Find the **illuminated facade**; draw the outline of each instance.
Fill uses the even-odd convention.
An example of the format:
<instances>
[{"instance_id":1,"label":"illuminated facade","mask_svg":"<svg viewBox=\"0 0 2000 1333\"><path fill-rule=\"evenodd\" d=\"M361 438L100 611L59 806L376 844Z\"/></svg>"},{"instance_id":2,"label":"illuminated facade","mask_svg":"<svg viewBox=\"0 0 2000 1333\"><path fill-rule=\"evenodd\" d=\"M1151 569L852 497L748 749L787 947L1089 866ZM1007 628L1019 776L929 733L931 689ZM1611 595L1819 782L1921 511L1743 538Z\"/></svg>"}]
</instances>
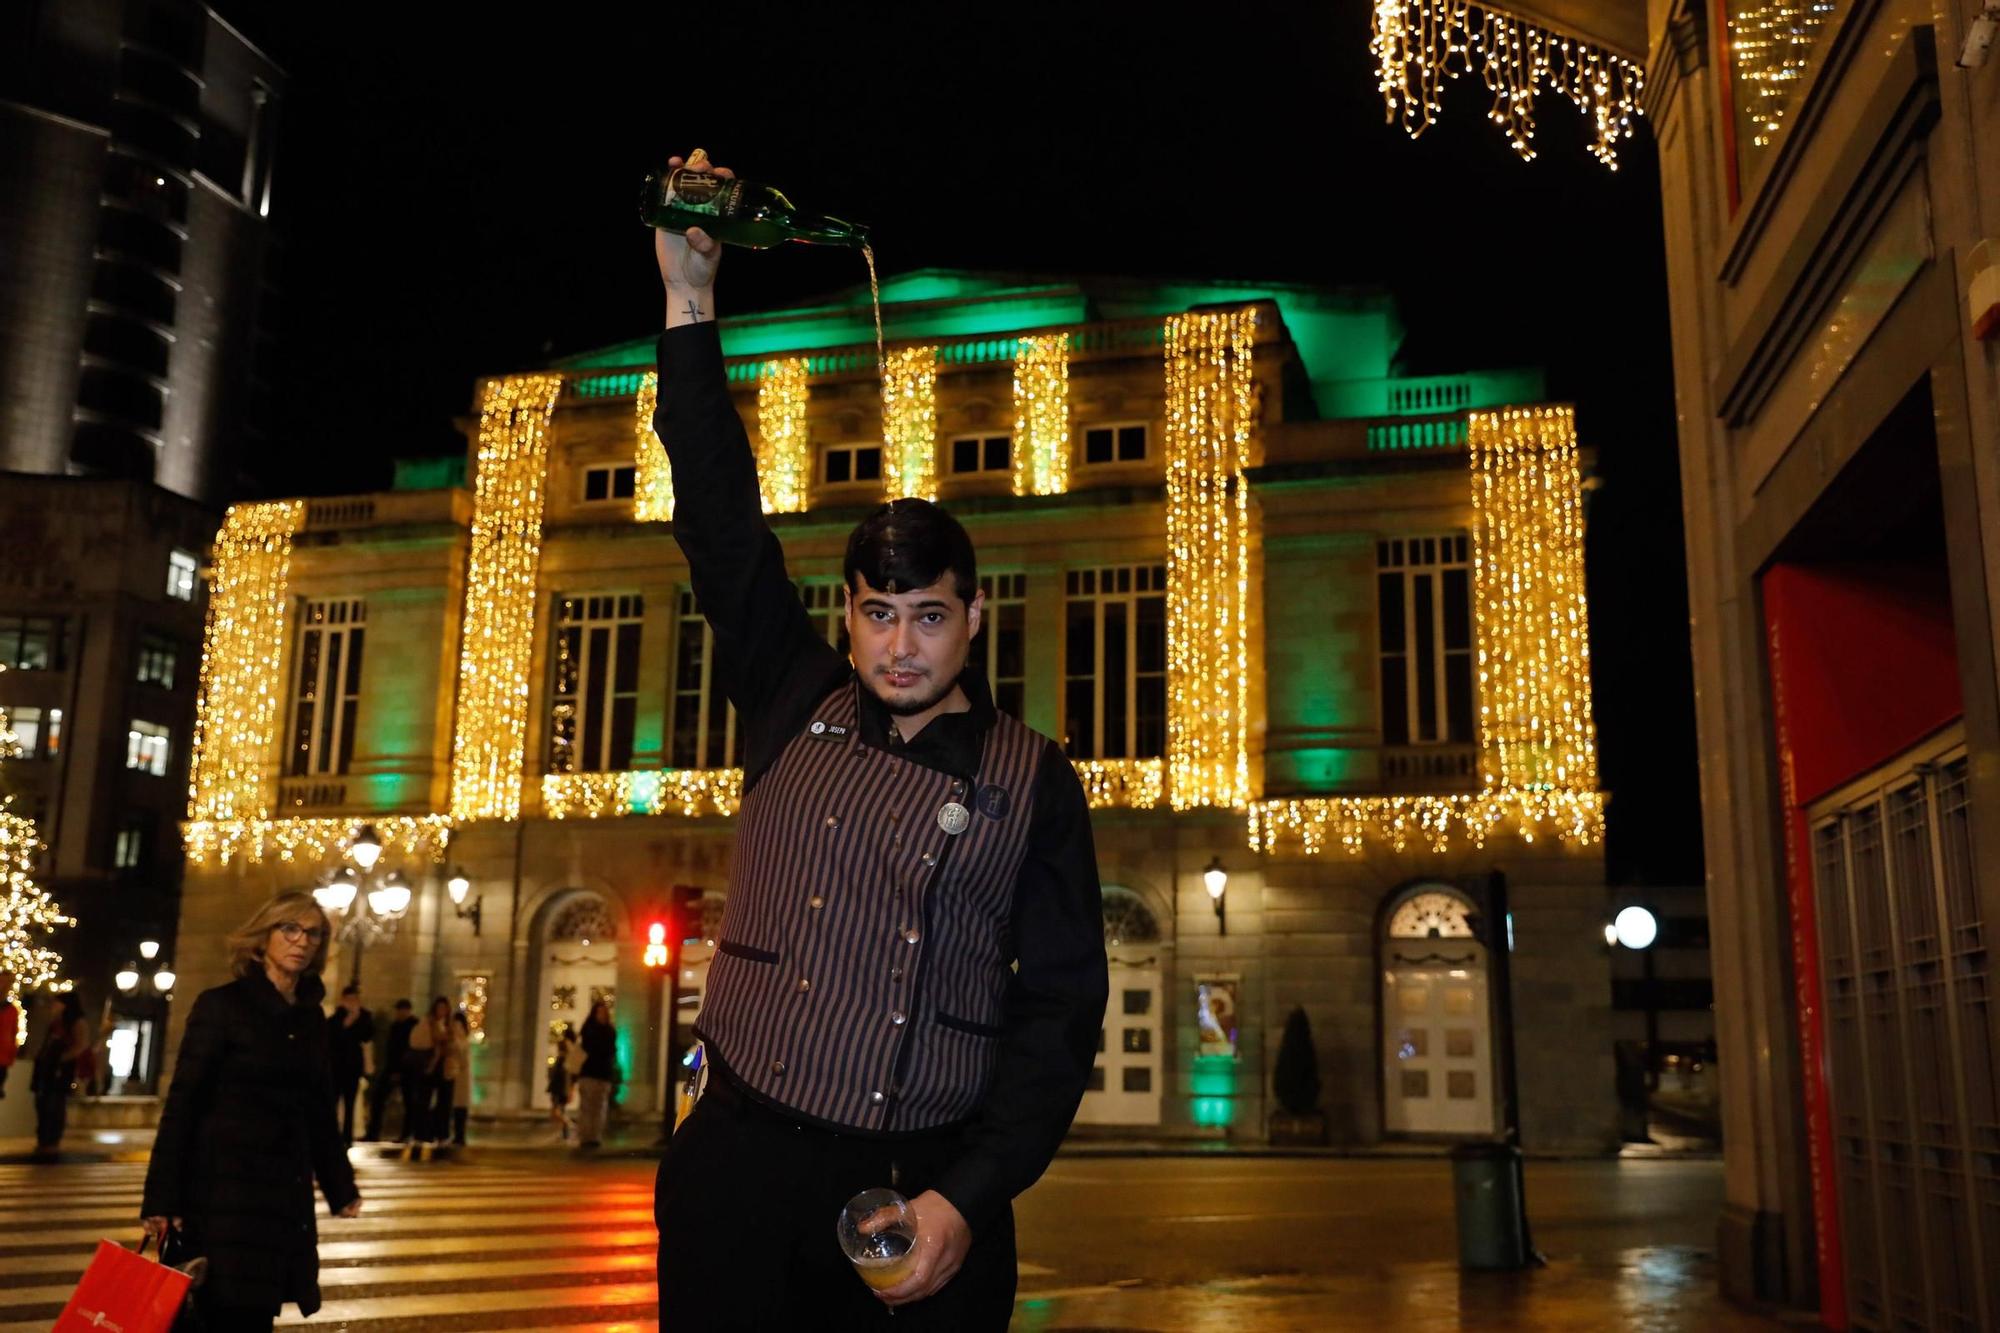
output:
<instances>
[{"instance_id":1,"label":"illuminated facade","mask_svg":"<svg viewBox=\"0 0 2000 1333\"><path fill-rule=\"evenodd\" d=\"M1994 1013L1993 935L2000 917L2000 726L1993 588L2000 516L1991 477L2000 453L2000 162L2000 60L1968 41L1980 6L1807 0L1654 0L1645 112L1658 141L1678 403L1726 1178L1719 1265L1732 1295L1812 1310L1831 1328L2000 1328L2000 1020Z\"/></svg>"},{"instance_id":2,"label":"illuminated facade","mask_svg":"<svg viewBox=\"0 0 2000 1333\"><path fill-rule=\"evenodd\" d=\"M1294 1004L1308 1007L1329 1079L1325 1107L1334 1141L1487 1132L1496 1106L1480 915L1495 870L1512 886L1520 1057L1530 1144L1601 1150L1615 1137L1601 843L1580 567L1582 458L1567 409L1537 408L1539 373L1514 369L1419 379L1398 375L1396 311L1385 297L1282 287L1008 282L930 271L884 283L890 382L878 380L866 300L723 321L727 373L757 454L764 499L808 613L840 642L839 560L849 529L888 493L932 493L965 522L978 547L989 612L973 655L1002 705L1069 747L1094 809L1114 975L1102 1068L1080 1119L1192 1135L1265 1136L1276 1035ZM656 397L649 337L480 386L466 483L304 502L283 578L294 616L252 818L188 824L193 881L183 939L217 935L253 896L337 865L343 828L370 822L418 892L394 939L366 950L369 1003L480 988L488 1037L476 1066L479 1106L524 1113L538 1097L548 1028L604 991L617 999L631 1106L651 1107L662 1086L665 997L643 961L648 931L689 889L718 905L742 780L735 726L677 546L647 407ZM1461 928L1443 950L1391 930L1420 895ZM332 685L312 632L345 643L354 688ZM477 927L443 892L460 868L481 905ZM707 945L691 942L675 969L698 988ZM1219 912L1203 875L1219 861L1228 878ZM216 639L216 662L258 654Z\"/></svg>"}]
</instances>

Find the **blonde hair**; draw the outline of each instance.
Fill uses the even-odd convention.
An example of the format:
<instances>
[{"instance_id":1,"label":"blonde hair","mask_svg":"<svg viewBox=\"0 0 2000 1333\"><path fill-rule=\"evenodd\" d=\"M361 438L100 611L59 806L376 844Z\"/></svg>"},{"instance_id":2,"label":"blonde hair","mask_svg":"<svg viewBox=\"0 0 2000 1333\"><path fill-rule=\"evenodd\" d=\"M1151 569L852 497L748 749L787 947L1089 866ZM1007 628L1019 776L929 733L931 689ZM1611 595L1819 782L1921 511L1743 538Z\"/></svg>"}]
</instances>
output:
<instances>
[{"instance_id":1,"label":"blonde hair","mask_svg":"<svg viewBox=\"0 0 2000 1333\"><path fill-rule=\"evenodd\" d=\"M310 893L302 890L290 890L279 894L264 904L240 927L225 937L225 943L230 953L232 974L238 977L248 976L262 969L265 943L271 930L287 921L303 921L302 913L309 912L318 920L323 933L305 970L317 974L323 966L329 946L330 924L325 913Z\"/></svg>"}]
</instances>

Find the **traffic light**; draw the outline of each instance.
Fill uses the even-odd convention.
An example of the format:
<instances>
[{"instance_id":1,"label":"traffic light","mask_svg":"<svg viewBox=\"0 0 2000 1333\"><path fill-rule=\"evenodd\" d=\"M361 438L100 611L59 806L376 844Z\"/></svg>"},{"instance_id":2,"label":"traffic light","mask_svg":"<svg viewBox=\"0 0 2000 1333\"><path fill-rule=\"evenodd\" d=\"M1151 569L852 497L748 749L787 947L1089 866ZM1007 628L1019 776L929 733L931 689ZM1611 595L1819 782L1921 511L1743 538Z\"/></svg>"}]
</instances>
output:
<instances>
[{"instance_id":1,"label":"traffic light","mask_svg":"<svg viewBox=\"0 0 2000 1333\"><path fill-rule=\"evenodd\" d=\"M642 959L646 967L656 969L666 966L670 961L670 953L667 942L668 928L665 922L656 920L647 927L647 942Z\"/></svg>"}]
</instances>

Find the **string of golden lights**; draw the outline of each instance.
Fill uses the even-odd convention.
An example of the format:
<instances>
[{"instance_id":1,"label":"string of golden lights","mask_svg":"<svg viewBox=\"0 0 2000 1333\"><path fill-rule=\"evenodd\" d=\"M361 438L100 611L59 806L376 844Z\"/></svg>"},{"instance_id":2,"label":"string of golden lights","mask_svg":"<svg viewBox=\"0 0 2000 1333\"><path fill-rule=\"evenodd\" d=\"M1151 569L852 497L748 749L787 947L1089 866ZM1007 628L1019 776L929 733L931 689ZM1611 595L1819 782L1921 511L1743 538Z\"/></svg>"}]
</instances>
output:
<instances>
[{"instance_id":1,"label":"string of golden lights","mask_svg":"<svg viewBox=\"0 0 2000 1333\"><path fill-rule=\"evenodd\" d=\"M239 859L252 863L276 862L313 865L343 856L356 830L356 817L338 818L190 820L183 827L184 848L190 862L205 866L222 866ZM418 816L368 815L366 819L381 841L385 854L409 862L439 862L444 856L455 822L447 815L433 814Z\"/></svg>"},{"instance_id":2,"label":"string of golden lights","mask_svg":"<svg viewBox=\"0 0 2000 1333\"><path fill-rule=\"evenodd\" d=\"M1440 116L1442 87L1461 75L1477 70L1494 100L1488 114L1523 160L1534 159L1535 106L1538 90L1563 96L1573 103L1591 127L1590 152L1610 169L1618 169L1618 143L1632 135L1643 89L1643 66L1584 40L1550 30L1497 7L1460 0L1374 0L1371 45L1388 123L1399 123L1414 140Z\"/></svg>"},{"instance_id":3,"label":"string of golden lights","mask_svg":"<svg viewBox=\"0 0 2000 1333\"><path fill-rule=\"evenodd\" d=\"M188 815L191 820L254 819L269 814L268 766L275 762L272 743L282 687L292 537L303 520L305 505L301 500L232 505L217 535L192 745Z\"/></svg>"},{"instance_id":4,"label":"string of golden lights","mask_svg":"<svg viewBox=\"0 0 2000 1333\"><path fill-rule=\"evenodd\" d=\"M1832 0L1772 0L1764 4L1740 8L1732 5L1728 18L1729 76L1738 108L1750 125L1749 146L1760 149L1773 143L1801 89L1801 80L1823 26L1836 10Z\"/></svg>"},{"instance_id":5,"label":"string of golden lights","mask_svg":"<svg viewBox=\"0 0 2000 1333\"><path fill-rule=\"evenodd\" d=\"M759 371L759 440L756 457L763 509L767 513L797 513L806 511L809 491L810 467L807 420L807 359L788 358L764 362Z\"/></svg>"},{"instance_id":6,"label":"string of golden lights","mask_svg":"<svg viewBox=\"0 0 2000 1333\"><path fill-rule=\"evenodd\" d=\"M654 428L653 421L657 405L658 377L656 370L642 374L635 398L635 455L634 520L644 522L670 522L673 515L673 493L670 466L664 449Z\"/></svg>"},{"instance_id":7,"label":"string of golden lights","mask_svg":"<svg viewBox=\"0 0 2000 1333\"><path fill-rule=\"evenodd\" d=\"M561 383L560 375L520 375L487 381L482 401L473 517L458 684L458 716L453 745L450 811L455 819L515 819L520 811L530 686L529 679L540 554L548 427Z\"/></svg>"},{"instance_id":8,"label":"string of golden lights","mask_svg":"<svg viewBox=\"0 0 2000 1333\"><path fill-rule=\"evenodd\" d=\"M34 877L34 867L44 848L35 822L0 804L0 970L14 973L18 994L49 987L58 981L63 957L49 942L52 931L59 927L75 924ZM0 1000L11 998L0 993Z\"/></svg>"},{"instance_id":9,"label":"string of golden lights","mask_svg":"<svg viewBox=\"0 0 2000 1333\"><path fill-rule=\"evenodd\" d=\"M937 350L935 346L912 346L888 351L883 362L882 379L884 439L882 465L885 496L890 499L909 497L936 500L936 406Z\"/></svg>"},{"instance_id":10,"label":"string of golden lights","mask_svg":"<svg viewBox=\"0 0 2000 1333\"><path fill-rule=\"evenodd\" d=\"M739 768L624 771L545 775L542 781L543 814L551 819L623 817L633 815L735 815L742 799L742 772Z\"/></svg>"},{"instance_id":11,"label":"string of golden lights","mask_svg":"<svg viewBox=\"0 0 2000 1333\"><path fill-rule=\"evenodd\" d=\"M1069 399L1069 336L1068 332L1020 337L1014 361L1015 434L1013 444L1013 490L1016 495L1057 495L1069 490L1071 431Z\"/></svg>"},{"instance_id":12,"label":"string of golden lights","mask_svg":"<svg viewBox=\"0 0 2000 1333\"><path fill-rule=\"evenodd\" d=\"M1250 559L1252 540L1245 469L1250 466L1258 399L1252 360L1258 314L1254 306L1230 312L1176 315L1167 321L1164 347L1166 372L1165 437L1167 570L1168 794L1173 808L1216 807L1242 809L1250 798L1248 758Z\"/></svg>"},{"instance_id":13,"label":"string of golden lights","mask_svg":"<svg viewBox=\"0 0 2000 1333\"><path fill-rule=\"evenodd\" d=\"M1249 805L1248 842L1252 851L1272 852L1293 841L1308 855L1336 846L1350 854L1360 854L1371 845L1383 845L1400 854L1414 844L1441 856L1457 845L1479 849L1501 832L1510 832L1529 844L1542 836L1570 846L1587 846L1603 840L1604 797L1598 792L1506 790L1459 794L1272 799Z\"/></svg>"},{"instance_id":14,"label":"string of golden lights","mask_svg":"<svg viewBox=\"0 0 2000 1333\"><path fill-rule=\"evenodd\" d=\"M1126 759L1122 760L1073 760L1072 764L1082 783L1089 808L1156 808L1162 800L1165 781L1164 765L1160 759Z\"/></svg>"}]
</instances>

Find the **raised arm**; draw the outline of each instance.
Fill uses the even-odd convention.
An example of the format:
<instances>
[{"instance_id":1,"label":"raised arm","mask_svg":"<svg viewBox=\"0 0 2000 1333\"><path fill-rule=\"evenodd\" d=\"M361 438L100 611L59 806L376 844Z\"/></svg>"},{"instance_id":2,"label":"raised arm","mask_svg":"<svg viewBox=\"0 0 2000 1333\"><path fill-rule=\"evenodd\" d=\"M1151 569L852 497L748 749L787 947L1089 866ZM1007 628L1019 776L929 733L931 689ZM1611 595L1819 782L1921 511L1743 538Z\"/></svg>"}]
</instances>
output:
<instances>
[{"instance_id":1,"label":"raised arm","mask_svg":"<svg viewBox=\"0 0 2000 1333\"><path fill-rule=\"evenodd\" d=\"M660 393L654 424L670 461L675 499L673 534L689 562L691 581L700 610L714 629L718 649L717 678L742 716L753 757L765 732L788 729L790 719L772 716L774 706L817 703L818 687L844 668L840 655L816 632L785 569L782 548L764 519L755 461L748 436L729 394L715 317L715 281L722 245L697 228L684 235L656 231L656 255L666 293L666 329L658 342Z\"/></svg>"}]
</instances>

